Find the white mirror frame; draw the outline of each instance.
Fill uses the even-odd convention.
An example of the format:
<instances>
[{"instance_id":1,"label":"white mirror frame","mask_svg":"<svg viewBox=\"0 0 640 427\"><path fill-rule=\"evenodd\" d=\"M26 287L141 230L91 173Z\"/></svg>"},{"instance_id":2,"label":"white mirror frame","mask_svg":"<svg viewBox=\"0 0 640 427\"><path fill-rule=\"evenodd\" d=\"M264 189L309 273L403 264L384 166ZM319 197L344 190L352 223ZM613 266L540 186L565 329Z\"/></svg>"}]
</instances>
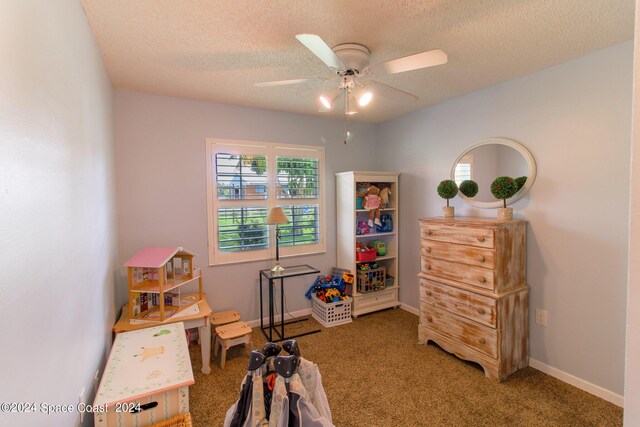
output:
<instances>
[{"instance_id":1,"label":"white mirror frame","mask_svg":"<svg viewBox=\"0 0 640 427\"><path fill-rule=\"evenodd\" d=\"M493 137L481 141L464 150L455 160L451 169L450 179L454 181L456 167L459 161L473 149L482 146L493 144L505 145L518 151L525 159L528 165L528 172L527 179L524 186L511 198L507 200L507 205L514 203L527 193L535 181L537 170L535 160L529 150L521 144L513 140L506 138ZM467 197L458 192L458 196L470 205L480 208L498 208L503 207L503 200L497 200L494 202L485 202L477 201Z\"/></svg>"}]
</instances>

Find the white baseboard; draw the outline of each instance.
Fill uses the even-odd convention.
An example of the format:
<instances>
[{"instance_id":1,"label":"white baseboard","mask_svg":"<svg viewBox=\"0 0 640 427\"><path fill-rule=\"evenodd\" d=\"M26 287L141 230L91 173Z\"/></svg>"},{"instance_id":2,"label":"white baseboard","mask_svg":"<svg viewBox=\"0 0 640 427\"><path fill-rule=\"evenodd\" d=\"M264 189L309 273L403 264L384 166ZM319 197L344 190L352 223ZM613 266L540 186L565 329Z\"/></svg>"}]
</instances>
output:
<instances>
[{"instance_id":1,"label":"white baseboard","mask_svg":"<svg viewBox=\"0 0 640 427\"><path fill-rule=\"evenodd\" d=\"M296 318L308 315L312 313L312 309L309 308L304 309L285 314L285 321L290 320L288 319ZM260 318L255 320L250 321L246 322L252 327L260 327ZM275 315L275 321L276 323L280 322L281 315ZM268 325L269 321L268 317L263 319L263 324Z\"/></svg>"},{"instance_id":2,"label":"white baseboard","mask_svg":"<svg viewBox=\"0 0 640 427\"><path fill-rule=\"evenodd\" d=\"M624 397L616 393L565 372L534 359L530 357L529 362L529 366L589 393L599 397L620 407L624 407ZM403 303L399 307L411 313L419 316L419 309Z\"/></svg>"},{"instance_id":3,"label":"white baseboard","mask_svg":"<svg viewBox=\"0 0 640 427\"><path fill-rule=\"evenodd\" d=\"M408 305L403 303L401 303L400 306L400 308L404 310L417 316L419 316L419 309Z\"/></svg>"},{"instance_id":4,"label":"white baseboard","mask_svg":"<svg viewBox=\"0 0 640 427\"><path fill-rule=\"evenodd\" d=\"M608 401L620 407L624 407L624 397L618 394L577 377L553 367L534 359L530 358L529 361L529 366L556 378L562 381Z\"/></svg>"}]
</instances>

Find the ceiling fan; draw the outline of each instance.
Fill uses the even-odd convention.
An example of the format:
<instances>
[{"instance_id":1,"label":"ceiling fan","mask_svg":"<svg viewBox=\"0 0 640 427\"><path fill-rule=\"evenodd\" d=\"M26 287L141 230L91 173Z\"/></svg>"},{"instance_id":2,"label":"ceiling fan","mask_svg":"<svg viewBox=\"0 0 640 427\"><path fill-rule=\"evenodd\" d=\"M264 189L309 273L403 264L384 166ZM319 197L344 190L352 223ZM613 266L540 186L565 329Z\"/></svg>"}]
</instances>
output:
<instances>
[{"instance_id":1,"label":"ceiling fan","mask_svg":"<svg viewBox=\"0 0 640 427\"><path fill-rule=\"evenodd\" d=\"M369 64L370 52L368 48L360 44L352 43L340 44L331 49L318 35L310 34L299 34L294 37L299 41L328 66L337 75L332 78L307 78L256 83L257 87L265 87L322 82L335 79L337 83L336 87L330 91L320 95L321 112L330 110L336 105L344 104L346 115L357 114L358 106L363 107L369 104L374 96L378 95L403 102L416 101L417 97L411 94L373 80L374 76L399 73L443 64L447 62L448 58L446 53L439 49L431 50L377 64Z\"/></svg>"}]
</instances>

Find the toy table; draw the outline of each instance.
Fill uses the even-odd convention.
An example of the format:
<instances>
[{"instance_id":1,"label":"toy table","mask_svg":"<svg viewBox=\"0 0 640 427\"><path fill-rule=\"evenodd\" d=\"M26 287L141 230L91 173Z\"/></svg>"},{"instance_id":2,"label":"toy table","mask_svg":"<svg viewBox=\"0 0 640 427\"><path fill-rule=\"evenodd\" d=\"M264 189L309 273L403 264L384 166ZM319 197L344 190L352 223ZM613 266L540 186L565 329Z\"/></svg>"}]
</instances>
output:
<instances>
[{"instance_id":1,"label":"toy table","mask_svg":"<svg viewBox=\"0 0 640 427\"><path fill-rule=\"evenodd\" d=\"M184 323L184 329L198 328L198 332L200 339L202 363L202 368L201 370L203 374L209 374L211 370L210 367L211 337L210 317L212 311L206 300L206 294L202 293L202 298L198 304L198 313L193 315L169 318L163 322L151 322L132 324L129 317L129 309L128 305L123 306L120 318L113 328L113 330L116 334L120 333L148 328L160 325L165 325L178 322Z\"/></svg>"},{"instance_id":2,"label":"toy table","mask_svg":"<svg viewBox=\"0 0 640 427\"><path fill-rule=\"evenodd\" d=\"M183 323L180 322L156 326L118 334L115 339L93 405L105 407L107 412L96 412L94 416L95 425L99 427L122 425L149 425L189 411L189 396L188 387L193 384L194 380Z\"/></svg>"}]
</instances>

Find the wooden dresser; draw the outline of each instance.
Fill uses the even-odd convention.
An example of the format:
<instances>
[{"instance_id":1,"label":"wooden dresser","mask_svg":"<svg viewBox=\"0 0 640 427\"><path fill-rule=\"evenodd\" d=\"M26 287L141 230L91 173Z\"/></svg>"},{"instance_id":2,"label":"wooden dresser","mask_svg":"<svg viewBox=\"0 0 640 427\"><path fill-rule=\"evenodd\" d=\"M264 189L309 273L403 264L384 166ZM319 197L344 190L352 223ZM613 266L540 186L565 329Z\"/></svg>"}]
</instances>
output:
<instances>
[{"instance_id":1,"label":"wooden dresser","mask_svg":"<svg viewBox=\"0 0 640 427\"><path fill-rule=\"evenodd\" d=\"M459 357L480 364L488 377L504 380L508 375L528 365L528 287L525 280L526 250L526 220L501 221L485 218L460 218L430 218L420 219L421 256L420 289L420 310L419 341L426 344L430 340Z\"/></svg>"}]
</instances>

